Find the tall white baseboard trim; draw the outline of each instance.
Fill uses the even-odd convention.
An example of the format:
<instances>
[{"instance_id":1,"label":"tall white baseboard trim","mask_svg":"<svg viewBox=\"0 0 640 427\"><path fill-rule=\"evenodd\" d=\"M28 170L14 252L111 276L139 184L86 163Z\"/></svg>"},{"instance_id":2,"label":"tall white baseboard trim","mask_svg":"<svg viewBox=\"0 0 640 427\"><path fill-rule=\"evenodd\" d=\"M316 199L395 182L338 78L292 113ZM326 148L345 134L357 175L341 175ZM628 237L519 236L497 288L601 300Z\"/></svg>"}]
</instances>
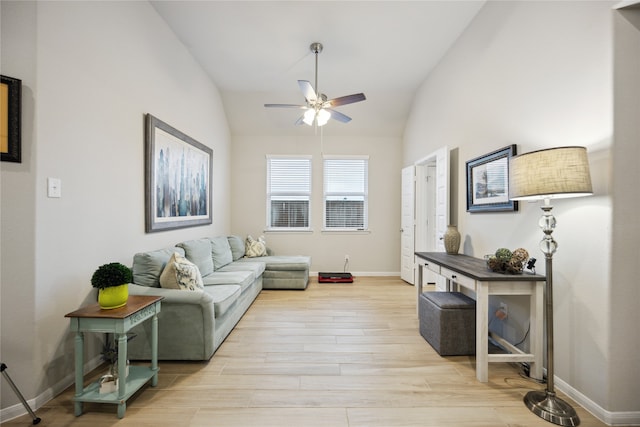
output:
<instances>
[{"instance_id":1,"label":"tall white baseboard trim","mask_svg":"<svg viewBox=\"0 0 640 427\"><path fill-rule=\"evenodd\" d=\"M560 390L597 418L601 421L610 426L640 426L640 412L614 412L608 411L601 407L584 395L556 376L553 377L558 390Z\"/></svg>"}]
</instances>

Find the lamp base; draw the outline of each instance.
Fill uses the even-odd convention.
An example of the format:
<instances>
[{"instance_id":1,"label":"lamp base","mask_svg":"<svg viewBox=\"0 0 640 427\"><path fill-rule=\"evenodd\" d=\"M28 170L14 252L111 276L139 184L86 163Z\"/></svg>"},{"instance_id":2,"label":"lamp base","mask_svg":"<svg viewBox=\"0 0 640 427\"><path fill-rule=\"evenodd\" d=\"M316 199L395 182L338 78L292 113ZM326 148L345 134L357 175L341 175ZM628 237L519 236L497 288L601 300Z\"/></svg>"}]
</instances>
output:
<instances>
[{"instance_id":1,"label":"lamp base","mask_svg":"<svg viewBox=\"0 0 640 427\"><path fill-rule=\"evenodd\" d=\"M555 394L547 391L529 391L523 399L525 404L533 413L547 421L562 426L579 426L580 420L575 410L567 403L555 396Z\"/></svg>"}]
</instances>

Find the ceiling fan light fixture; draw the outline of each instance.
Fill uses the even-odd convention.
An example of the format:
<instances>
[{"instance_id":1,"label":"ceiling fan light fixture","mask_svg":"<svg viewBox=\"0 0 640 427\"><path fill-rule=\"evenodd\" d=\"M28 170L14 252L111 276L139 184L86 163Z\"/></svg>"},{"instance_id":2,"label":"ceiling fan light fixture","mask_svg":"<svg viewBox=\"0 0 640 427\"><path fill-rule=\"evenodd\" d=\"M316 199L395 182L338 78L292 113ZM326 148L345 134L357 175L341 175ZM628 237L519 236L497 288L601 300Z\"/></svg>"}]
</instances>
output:
<instances>
[{"instance_id":1,"label":"ceiling fan light fixture","mask_svg":"<svg viewBox=\"0 0 640 427\"><path fill-rule=\"evenodd\" d=\"M309 126L313 125L314 120L316 115L316 113L314 109L308 109L304 114L303 118L303 122Z\"/></svg>"},{"instance_id":2,"label":"ceiling fan light fixture","mask_svg":"<svg viewBox=\"0 0 640 427\"><path fill-rule=\"evenodd\" d=\"M331 113L324 109L320 109L316 115L316 119L318 126L324 126L328 121L331 117Z\"/></svg>"},{"instance_id":3,"label":"ceiling fan light fixture","mask_svg":"<svg viewBox=\"0 0 640 427\"><path fill-rule=\"evenodd\" d=\"M324 109L308 109L303 116L303 122L311 127L314 123L318 126L324 126L328 121L331 117L331 113Z\"/></svg>"}]
</instances>

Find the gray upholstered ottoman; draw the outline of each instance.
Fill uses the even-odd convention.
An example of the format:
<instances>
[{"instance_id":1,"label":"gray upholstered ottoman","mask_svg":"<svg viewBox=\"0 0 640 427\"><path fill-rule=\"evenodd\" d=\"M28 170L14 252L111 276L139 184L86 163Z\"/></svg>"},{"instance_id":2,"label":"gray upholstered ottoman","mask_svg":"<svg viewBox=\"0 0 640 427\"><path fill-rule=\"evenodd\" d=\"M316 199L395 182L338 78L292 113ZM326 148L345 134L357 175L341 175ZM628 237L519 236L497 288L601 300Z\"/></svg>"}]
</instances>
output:
<instances>
[{"instance_id":1,"label":"gray upholstered ottoman","mask_svg":"<svg viewBox=\"0 0 640 427\"><path fill-rule=\"evenodd\" d=\"M420 333L441 356L456 355L470 355L475 354L475 321L476 317L475 300L459 292L423 292L419 298L419 321Z\"/></svg>"}]
</instances>

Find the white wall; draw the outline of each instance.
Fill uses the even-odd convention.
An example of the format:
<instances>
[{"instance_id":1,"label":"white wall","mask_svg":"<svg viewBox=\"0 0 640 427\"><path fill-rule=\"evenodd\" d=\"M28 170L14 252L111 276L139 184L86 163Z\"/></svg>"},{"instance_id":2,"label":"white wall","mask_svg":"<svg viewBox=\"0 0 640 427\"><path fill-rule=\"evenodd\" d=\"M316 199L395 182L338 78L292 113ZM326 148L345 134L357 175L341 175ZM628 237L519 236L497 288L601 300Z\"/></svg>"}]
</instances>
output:
<instances>
[{"instance_id":1,"label":"white wall","mask_svg":"<svg viewBox=\"0 0 640 427\"><path fill-rule=\"evenodd\" d=\"M615 349L611 347L612 311L612 286L635 286L628 283L612 285L610 255L612 251L612 82L612 2L488 2L445 58L426 80L417 95L405 133L403 163L407 165L443 145L458 149L458 185L451 190L455 208L453 216L463 237L463 253L480 257L500 247L524 247L539 260L537 272L544 272L543 257L537 246L543 235L537 225L541 212L537 204L521 203L519 212L474 214L466 213L465 161L511 144L517 144L519 153L556 146L580 145L588 148L595 194L591 197L554 201L554 214L559 222L553 236L560 244L554 260L555 372L560 384L605 418L610 411L638 411L637 389L632 386L637 365L630 362L638 356L614 357ZM520 340L527 328L524 318L526 310L521 300L515 299L510 304L510 315L504 327L513 340ZM621 390L614 405L611 400L613 388ZM628 336L636 330L617 323ZM616 370L619 374L611 376L615 363L623 363ZM638 209L637 199L632 208Z\"/></svg>"},{"instance_id":2,"label":"white wall","mask_svg":"<svg viewBox=\"0 0 640 427\"><path fill-rule=\"evenodd\" d=\"M636 1L635 6L614 12L614 64L615 72L614 79L615 115L614 126L615 142L613 148L613 169L612 173L613 189L613 250L611 256L611 280L610 284L611 302L610 344L611 354L610 362L609 405L612 411L623 411L630 407L630 402L636 402L635 410L640 411L640 376L638 368L640 364L640 334L636 331L640 321L640 311L637 306L640 296L640 287L637 283L637 267L640 263L640 253L637 247L640 237L640 223L638 219L640 171L636 165L640 155L640 41L640 2ZM636 375L629 375L629 369L633 369Z\"/></svg>"},{"instance_id":3,"label":"white wall","mask_svg":"<svg viewBox=\"0 0 640 427\"><path fill-rule=\"evenodd\" d=\"M35 216L35 190L36 184L34 143L35 131L33 127L36 84L36 65L34 60L37 48L35 27L36 8L34 3L24 3L17 7L12 3L1 2L0 7L0 70L2 74L22 79L22 164L0 162L0 360L8 366L8 372L24 393L23 386L30 392L25 396L34 397L35 378L32 374L34 360L37 356L34 351L35 340L23 338L34 333L33 325L35 314L35 285L36 269L34 263L36 239ZM11 389L3 378L0 382L1 407L5 408L8 404L18 402Z\"/></svg>"},{"instance_id":4,"label":"white wall","mask_svg":"<svg viewBox=\"0 0 640 427\"><path fill-rule=\"evenodd\" d=\"M289 136L285 137L238 135L233 135L232 162L233 177L231 182L232 204L232 232L241 236L265 234L267 245L278 254L303 254L312 256L311 271L342 272L344 267L344 255L350 255L349 271L355 274L399 274L400 254L400 199L401 139L389 137L337 137L331 135L330 126L343 126L336 122L326 125L322 140L312 127L305 126L300 129L300 136ZM326 154L369 155L369 232L322 232L323 213L322 192L322 153ZM312 155L312 192L311 219L313 231L305 233L279 232L264 233L266 222L266 158L267 154L280 155Z\"/></svg>"},{"instance_id":5,"label":"white wall","mask_svg":"<svg viewBox=\"0 0 640 427\"><path fill-rule=\"evenodd\" d=\"M73 341L64 314L96 299L88 280L97 266L114 260L130 265L135 252L173 245L185 239L228 233L230 228L229 187L230 137L218 90L149 4L145 2L1 2L2 19L2 73L24 80L24 159L22 164L2 164L2 358L27 399L53 392L57 386L66 386L73 371ZM144 232L144 147L143 114L150 113L214 150L213 225L151 234ZM46 197L46 177L62 179L62 199ZM2 382L2 409L14 404L18 400Z\"/></svg>"}]
</instances>

